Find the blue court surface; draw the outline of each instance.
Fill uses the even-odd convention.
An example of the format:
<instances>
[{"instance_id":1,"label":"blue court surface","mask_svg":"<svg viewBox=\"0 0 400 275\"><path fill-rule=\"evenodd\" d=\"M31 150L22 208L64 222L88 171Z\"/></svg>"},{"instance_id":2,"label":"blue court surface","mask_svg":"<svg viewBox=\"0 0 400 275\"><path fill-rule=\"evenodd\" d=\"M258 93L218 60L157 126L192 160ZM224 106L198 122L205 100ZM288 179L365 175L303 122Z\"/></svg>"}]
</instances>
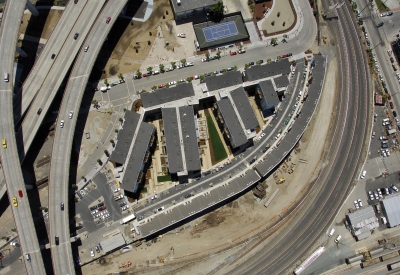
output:
<instances>
[{"instance_id":1,"label":"blue court surface","mask_svg":"<svg viewBox=\"0 0 400 275\"><path fill-rule=\"evenodd\" d=\"M203 28L203 32L206 39L206 42L210 42L221 39L237 35L239 34L235 22L231 21L228 22L219 24Z\"/></svg>"}]
</instances>

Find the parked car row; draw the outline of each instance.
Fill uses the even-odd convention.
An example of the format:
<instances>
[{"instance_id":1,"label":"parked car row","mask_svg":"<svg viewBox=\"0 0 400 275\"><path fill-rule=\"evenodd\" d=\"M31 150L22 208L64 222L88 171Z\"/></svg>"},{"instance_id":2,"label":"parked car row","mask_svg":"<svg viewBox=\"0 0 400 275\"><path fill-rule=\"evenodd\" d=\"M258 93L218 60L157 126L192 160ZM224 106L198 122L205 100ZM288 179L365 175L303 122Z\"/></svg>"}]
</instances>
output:
<instances>
[{"instance_id":1,"label":"parked car row","mask_svg":"<svg viewBox=\"0 0 400 275\"><path fill-rule=\"evenodd\" d=\"M357 199L359 200L355 200L354 203L356 209L358 209L363 206L362 203L361 199Z\"/></svg>"},{"instance_id":2,"label":"parked car row","mask_svg":"<svg viewBox=\"0 0 400 275\"><path fill-rule=\"evenodd\" d=\"M399 191L398 187L393 184L390 187L386 188L379 188L375 190L377 191L368 191L369 199L372 201L376 199L377 200L383 198L383 195L389 195L394 193L392 192L397 192Z\"/></svg>"}]
</instances>

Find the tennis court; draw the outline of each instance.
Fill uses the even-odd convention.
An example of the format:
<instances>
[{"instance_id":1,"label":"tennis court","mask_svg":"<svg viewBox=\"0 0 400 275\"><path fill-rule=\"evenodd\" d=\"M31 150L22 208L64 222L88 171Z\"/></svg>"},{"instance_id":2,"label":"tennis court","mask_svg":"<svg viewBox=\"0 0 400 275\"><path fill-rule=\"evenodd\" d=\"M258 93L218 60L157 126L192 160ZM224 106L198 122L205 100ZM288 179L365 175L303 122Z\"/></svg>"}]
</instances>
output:
<instances>
[{"instance_id":1,"label":"tennis court","mask_svg":"<svg viewBox=\"0 0 400 275\"><path fill-rule=\"evenodd\" d=\"M207 42L212 42L212 41L221 39L233 36L238 35L238 31L235 22L230 21L230 22L223 23L204 28L203 29L204 35L206 39Z\"/></svg>"}]
</instances>

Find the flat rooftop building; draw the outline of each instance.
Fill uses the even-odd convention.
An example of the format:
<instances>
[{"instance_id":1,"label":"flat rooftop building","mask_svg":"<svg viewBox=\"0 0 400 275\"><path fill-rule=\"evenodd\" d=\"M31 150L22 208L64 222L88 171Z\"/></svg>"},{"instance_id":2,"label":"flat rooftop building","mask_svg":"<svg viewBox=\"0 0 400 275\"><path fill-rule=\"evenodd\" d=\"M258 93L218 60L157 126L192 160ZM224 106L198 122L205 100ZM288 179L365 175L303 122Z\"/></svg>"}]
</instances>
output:
<instances>
[{"instance_id":1,"label":"flat rooftop building","mask_svg":"<svg viewBox=\"0 0 400 275\"><path fill-rule=\"evenodd\" d=\"M126 245L126 242L122 234L120 232L100 242L101 249L103 250L105 254L109 253L116 250L116 249L120 248L125 245Z\"/></svg>"},{"instance_id":2,"label":"flat rooftop building","mask_svg":"<svg viewBox=\"0 0 400 275\"><path fill-rule=\"evenodd\" d=\"M289 80L287 76L288 75L282 75L280 76L279 76L273 79L274 82L277 89L278 90L282 89L286 89L286 88L289 84Z\"/></svg>"},{"instance_id":3,"label":"flat rooftop building","mask_svg":"<svg viewBox=\"0 0 400 275\"><path fill-rule=\"evenodd\" d=\"M118 133L117 141L115 147L115 148L110 157L110 161L114 162L118 164L124 164L130 148L133 138L135 132L139 122L140 114L130 111L126 111L125 113L123 127Z\"/></svg>"},{"instance_id":4,"label":"flat rooftop building","mask_svg":"<svg viewBox=\"0 0 400 275\"><path fill-rule=\"evenodd\" d=\"M400 223L400 194L396 194L398 195L389 196L384 199L381 201L382 207L384 213L387 218L388 227L394 227L399 225Z\"/></svg>"},{"instance_id":5,"label":"flat rooftop building","mask_svg":"<svg viewBox=\"0 0 400 275\"><path fill-rule=\"evenodd\" d=\"M245 127L245 129L250 130L252 130L259 126L258 121L256 117L253 109L251 105L248 97L243 87L240 87L230 92L231 97L234 104L234 106L237 110Z\"/></svg>"},{"instance_id":6,"label":"flat rooftop building","mask_svg":"<svg viewBox=\"0 0 400 275\"><path fill-rule=\"evenodd\" d=\"M150 148L154 142L155 127L151 124L141 122L137 134L130 156L125 167L125 172L121 184L121 188L128 191L133 192L137 192L139 185L144 179L144 170L146 162L150 159Z\"/></svg>"},{"instance_id":7,"label":"flat rooftop building","mask_svg":"<svg viewBox=\"0 0 400 275\"><path fill-rule=\"evenodd\" d=\"M352 234L356 237L358 241L367 238L371 234L370 231L374 229L379 227L379 223L376 217L375 212L372 206L370 205L353 212L346 215L347 220L350 225Z\"/></svg>"},{"instance_id":8,"label":"flat rooftop building","mask_svg":"<svg viewBox=\"0 0 400 275\"><path fill-rule=\"evenodd\" d=\"M177 108L162 108L162 113L164 129L165 143L168 160L168 165L169 173L173 174L184 170L179 132L179 127L177 119Z\"/></svg>"},{"instance_id":9,"label":"flat rooftop building","mask_svg":"<svg viewBox=\"0 0 400 275\"><path fill-rule=\"evenodd\" d=\"M264 115L265 117L266 112L272 110L275 106L279 104L279 98L276 92L271 80L264 80L266 81L262 81L257 85L256 92L257 96L260 102L260 105Z\"/></svg>"},{"instance_id":10,"label":"flat rooftop building","mask_svg":"<svg viewBox=\"0 0 400 275\"><path fill-rule=\"evenodd\" d=\"M240 84L243 84L242 76L240 71L230 71L223 74L207 77L204 80L207 86L208 90L208 91L212 91L220 89L223 89L232 86Z\"/></svg>"},{"instance_id":11,"label":"flat rooftop building","mask_svg":"<svg viewBox=\"0 0 400 275\"><path fill-rule=\"evenodd\" d=\"M204 0L200 1L196 0L170 0L172 8L174 13L175 19L179 19L189 17L193 15L194 13L198 14L199 13L204 13L211 8L212 5L216 4L216 0Z\"/></svg>"},{"instance_id":12,"label":"flat rooftop building","mask_svg":"<svg viewBox=\"0 0 400 275\"><path fill-rule=\"evenodd\" d=\"M191 83L183 83L173 87L157 89L157 90L153 92L141 93L141 97L144 108L148 108L174 101L184 98L195 96L193 86Z\"/></svg>"},{"instance_id":13,"label":"flat rooftop building","mask_svg":"<svg viewBox=\"0 0 400 275\"><path fill-rule=\"evenodd\" d=\"M198 132L197 119L194 112L193 106L184 106L179 108L179 112L181 128L183 142L184 148L184 154L186 165L187 171L196 171L201 169L201 165L198 144Z\"/></svg>"},{"instance_id":14,"label":"flat rooftop building","mask_svg":"<svg viewBox=\"0 0 400 275\"><path fill-rule=\"evenodd\" d=\"M242 127L230 100L228 98L224 98L216 102L218 106L218 111L222 117L222 122L220 118L220 120L223 125L226 137L230 140L231 146L233 149L241 146L245 144L248 140L246 135Z\"/></svg>"},{"instance_id":15,"label":"flat rooftop building","mask_svg":"<svg viewBox=\"0 0 400 275\"><path fill-rule=\"evenodd\" d=\"M262 65L258 65L252 66L246 69L245 70L243 74L244 74L245 80L250 81L260 80L261 79L270 77L282 74L283 75L287 75L291 72L290 68L290 64L287 58L285 58L276 62L272 62L267 64Z\"/></svg>"}]
</instances>

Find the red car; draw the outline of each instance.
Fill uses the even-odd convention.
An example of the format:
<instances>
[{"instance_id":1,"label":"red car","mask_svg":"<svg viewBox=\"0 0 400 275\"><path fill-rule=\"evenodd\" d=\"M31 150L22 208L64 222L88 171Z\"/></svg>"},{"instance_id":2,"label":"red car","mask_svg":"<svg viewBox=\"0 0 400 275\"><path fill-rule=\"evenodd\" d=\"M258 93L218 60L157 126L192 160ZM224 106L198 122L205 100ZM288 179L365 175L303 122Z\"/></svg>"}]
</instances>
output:
<instances>
[{"instance_id":1,"label":"red car","mask_svg":"<svg viewBox=\"0 0 400 275\"><path fill-rule=\"evenodd\" d=\"M107 17L106 21L107 25L110 21L111 19L111 17Z\"/></svg>"},{"instance_id":2,"label":"red car","mask_svg":"<svg viewBox=\"0 0 400 275\"><path fill-rule=\"evenodd\" d=\"M280 57L282 58L286 58L287 56L288 55L284 54Z\"/></svg>"},{"instance_id":3,"label":"red car","mask_svg":"<svg viewBox=\"0 0 400 275\"><path fill-rule=\"evenodd\" d=\"M235 50L234 52L230 52L231 57L232 56L237 54L237 52Z\"/></svg>"},{"instance_id":4,"label":"red car","mask_svg":"<svg viewBox=\"0 0 400 275\"><path fill-rule=\"evenodd\" d=\"M159 83L158 88L162 88L166 86L164 84L160 84Z\"/></svg>"},{"instance_id":5,"label":"red car","mask_svg":"<svg viewBox=\"0 0 400 275\"><path fill-rule=\"evenodd\" d=\"M388 103L390 104L391 109L394 109L394 106L392 102Z\"/></svg>"},{"instance_id":6,"label":"red car","mask_svg":"<svg viewBox=\"0 0 400 275\"><path fill-rule=\"evenodd\" d=\"M19 197L22 198L23 196L22 190L18 190Z\"/></svg>"},{"instance_id":7,"label":"red car","mask_svg":"<svg viewBox=\"0 0 400 275\"><path fill-rule=\"evenodd\" d=\"M148 74L144 73L143 72L142 77L147 77L147 75Z\"/></svg>"}]
</instances>

